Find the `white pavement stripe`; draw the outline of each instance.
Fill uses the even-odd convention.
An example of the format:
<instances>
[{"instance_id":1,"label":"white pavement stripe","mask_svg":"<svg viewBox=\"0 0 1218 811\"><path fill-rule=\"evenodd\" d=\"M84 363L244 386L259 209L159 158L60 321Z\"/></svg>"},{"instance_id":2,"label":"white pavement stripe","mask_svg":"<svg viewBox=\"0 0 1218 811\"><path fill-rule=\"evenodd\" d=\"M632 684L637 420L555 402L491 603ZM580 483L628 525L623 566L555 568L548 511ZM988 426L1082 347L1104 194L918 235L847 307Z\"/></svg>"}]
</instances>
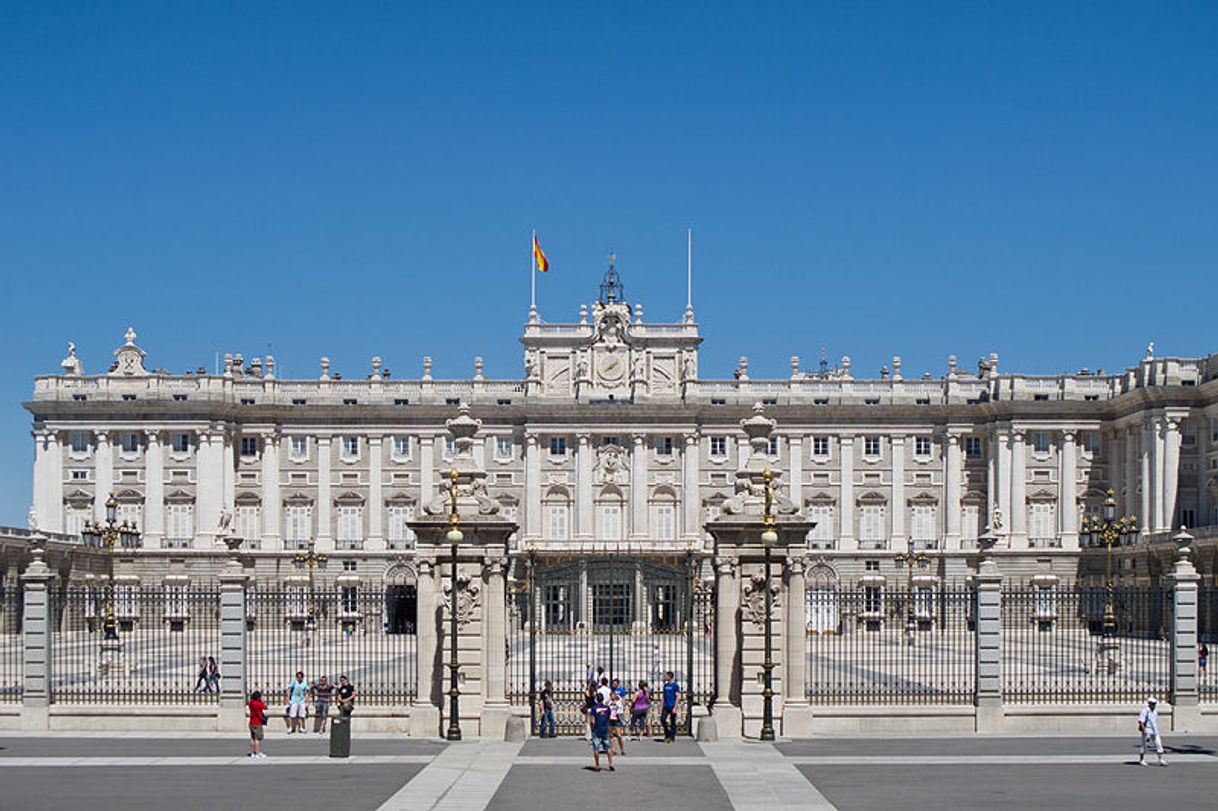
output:
<instances>
[{"instance_id":1,"label":"white pavement stripe","mask_svg":"<svg viewBox=\"0 0 1218 811\"><path fill-rule=\"evenodd\" d=\"M699 745L736 811L773 811L777 809L802 809L822 811L834 811L835 807L812 785L794 765L770 744L749 742L699 743Z\"/></svg>"},{"instance_id":2,"label":"white pavement stripe","mask_svg":"<svg viewBox=\"0 0 1218 811\"><path fill-rule=\"evenodd\" d=\"M137 757L0 757L0 767L132 767L264 765L291 766L333 764L338 765L375 765L417 763L423 764L431 762L435 756L429 755L373 755L348 758L334 758L319 756L269 756L264 759L253 759L246 756L183 756L173 757L159 756Z\"/></svg>"},{"instance_id":3,"label":"white pavement stripe","mask_svg":"<svg viewBox=\"0 0 1218 811\"><path fill-rule=\"evenodd\" d=\"M463 811L481 811L486 808L514 763L523 743L481 742L451 744L427 766L380 807L380 811L426 811L430 809L459 809Z\"/></svg>"},{"instance_id":4,"label":"white pavement stripe","mask_svg":"<svg viewBox=\"0 0 1218 811\"><path fill-rule=\"evenodd\" d=\"M704 756L622 756L614 754L614 765L620 769L628 768L632 765L641 766L705 766L710 765ZM525 766L548 765L592 765L593 759L590 752L588 756L521 756L516 758L515 765Z\"/></svg>"},{"instance_id":5,"label":"white pavement stripe","mask_svg":"<svg viewBox=\"0 0 1218 811\"><path fill-rule=\"evenodd\" d=\"M1120 754L1074 755L924 755L913 756L901 755L848 756L793 756L788 759L790 763L797 765L837 766L897 766L908 765L931 766L990 765L1068 765L1123 764L1137 759L1137 752ZM1167 755L1168 763L1218 763L1218 759L1210 755L1192 753ZM1147 756L1148 762L1155 762L1153 753Z\"/></svg>"}]
</instances>

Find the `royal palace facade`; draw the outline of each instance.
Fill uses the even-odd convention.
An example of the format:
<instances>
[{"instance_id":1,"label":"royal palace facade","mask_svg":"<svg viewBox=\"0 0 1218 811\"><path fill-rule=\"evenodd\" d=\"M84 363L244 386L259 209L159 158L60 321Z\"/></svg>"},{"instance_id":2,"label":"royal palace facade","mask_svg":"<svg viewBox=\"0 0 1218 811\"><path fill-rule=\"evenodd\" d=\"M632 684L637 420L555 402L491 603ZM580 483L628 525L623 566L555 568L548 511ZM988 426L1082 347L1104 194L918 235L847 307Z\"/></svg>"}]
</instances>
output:
<instances>
[{"instance_id":1,"label":"royal palace facade","mask_svg":"<svg viewBox=\"0 0 1218 811\"><path fill-rule=\"evenodd\" d=\"M478 357L470 380L435 379L429 357L416 378L393 376L378 357L359 375L341 376L324 357L314 379L279 379L273 357L224 356L221 368L176 374L153 368L131 329L105 372L90 373L72 346L59 374L37 377L30 402L35 446L31 526L53 538L65 573L98 568L70 559L84 522L103 519L112 493L119 518L140 527L143 548L119 550L115 574L148 582L168 578L211 579L224 559L223 535L240 537L247 566L259 580L301 577L297 556L311 542L329 558L328 575L389 584L409 572L414 540L411 524L444 487L454 447L445 423L463 409L482 422L474 452L486 471L486 493L518 527L512 546L575 563L582 556L623 553L638 557L713 553L706 523L717 518L752 450L740 423L759 408L778 425L765 450L782 494L816 524L807 536L807 557L844 581L894 569L900 555L923 550L945 582L966 579L980 533L997 533L999 564L1010 577L1053 576L1070 580L1088 574L1087 554L1080 554L1079 523L1113 492L1120 514L1137 516L1142 541L1123 552L1128 575L1150 577L1171 555L1154 544L1182 526L1197 528L1202 575L1214 576L1214 539L1208 529L1218 525L1218 355L1196 358L1146 356L1126 370L1040 376L1006 372L992 353L967 369L951 357L938 375L910 376L898 356L872 376L853 367L848 357L807 371L794 356L785 379L753 379L743 356L730 380L709 380L699 374L700 331L691 308L680 323L649 323L640 304L628 305L612 268L597 298L568 323L545 323L531 310L522 336L523 378L488 380ZM20 567L25 536L14 531L3 544L10 574Z\"/></svg>"}]
</instances>

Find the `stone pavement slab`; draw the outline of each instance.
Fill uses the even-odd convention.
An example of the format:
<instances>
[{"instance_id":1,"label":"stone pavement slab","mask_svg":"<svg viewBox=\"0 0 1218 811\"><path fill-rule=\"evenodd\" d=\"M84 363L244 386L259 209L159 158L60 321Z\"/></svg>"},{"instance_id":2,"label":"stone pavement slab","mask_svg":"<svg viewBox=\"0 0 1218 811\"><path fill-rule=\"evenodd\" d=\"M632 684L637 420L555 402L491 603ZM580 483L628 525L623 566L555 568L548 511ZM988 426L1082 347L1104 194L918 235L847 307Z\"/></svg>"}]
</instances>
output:
<instances>
[{"instance_id":1,"label":"stone pavement slab","mask_svg":"<svg viewBox=\"0 0 1218 811\"><path fill-rule=\"evenodd\" d=\"M709 763L698 766L655 765L640 761L620 762L615 757L616 772L592 772L590 754L583 765L544 766L540 765L518 765L513 767L488 806L492 811L568 811L585 808L640 809L697 809L701 811L729 811L734 808Z\"/></svg>"},{"instance_id":2,"label":"stone pavement slab","mask_svg":"<svg viewBox=\"0 0 1218 811\"><path fill-rule=\"evenodd\" d=\"M833 805L808 781L800 771L771 744L748 741L701 743L701 748L712 765L715 774L737 811L773 811L777 809L832 809Z\"/></svg>"},{"instance_id":3,"label":"stone pavement slab","mask_svg":"<svg viewBox=\"0 0 1218 811\"><path fill-rule=\"evenodd\" d=\"M569 737L565 738L543 739L531 738L525 744L520 754L526 758L555 757L581 757L591 761L591 742L582 738ZM697 743L690 739L679 739L670 745L651 739L643 739L639 741L628 740L624 743L628 758L638 756L642 758L663 757L703 758L703 754ZM616 742L613 749L617 752Z\"/></svg>"},{"instance_id":4,"label":"stone pavement slab","mask_svg":"<svg viewBox=\"0 0 1218 811\"><path fill-rule=\"evenodd\" d=\"M486 741L452 743L427 765L418 776L387 800L381 807L385 811L424 811L435 808L481 811L495 795L523 744Z\"/></svg>"},{"instance_id":5,"label":"stone pavement slab","mask_svg":"<svg viewBox=\"0 0 1218 811\"><path fill-rule=\"evenodd\" d=\"M145 738L140 732L118 736L112 733L110 737L53 735L38 737L0 735L0 762L9 757L91 757L106 756L145 757L242 756L248 749L248 735L217 737L204 737L181 733L174 739ZM357 735L352 738L352 757L405 755L434 756L445 749L445 742L403 738L365 738ZM269 735L264 742L264 751L273 756L296 756L329 755L329 737L320 735Z\"/></svg>"},{"instance_id":6,"label":"stone pavement slab","mask_svg":"<svg viewBox=\"0 0 1218 811\"><path fill-rule=\"evenodd\" d=\"M1021 754L1036 755L1105 754L1136 754L1139 742L1135 727L1132 734L1124 736L970 736L915 738L854 737L848 738L818 738L779 742L774 747L784 755L791 757L815 756L944 755L1002 755ZM1183 753L1218 754L1218 737L1177 735L1169 733L1164 736L1165 749Z\"/></svg>"}]
</instances>

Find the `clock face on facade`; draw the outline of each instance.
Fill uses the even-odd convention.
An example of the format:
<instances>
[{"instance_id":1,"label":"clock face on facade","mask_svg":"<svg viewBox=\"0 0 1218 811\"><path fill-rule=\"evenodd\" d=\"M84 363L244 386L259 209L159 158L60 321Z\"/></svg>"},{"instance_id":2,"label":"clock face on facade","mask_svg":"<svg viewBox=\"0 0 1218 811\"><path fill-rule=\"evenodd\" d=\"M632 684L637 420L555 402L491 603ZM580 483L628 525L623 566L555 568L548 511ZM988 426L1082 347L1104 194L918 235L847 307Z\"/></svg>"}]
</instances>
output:
<instances>
[{"instance_id":1,"label":"clock face on facade","mask_svg":"<svg viewBox=\"0 0 1218 811\"><path fill-rule=\"evenodd\" d=\"M621 355L614 353L605 354L600 360L597 368L602 379L613 381L620 379L623 375L625 371L625 360Z\"/></svg>"}]
</instances>

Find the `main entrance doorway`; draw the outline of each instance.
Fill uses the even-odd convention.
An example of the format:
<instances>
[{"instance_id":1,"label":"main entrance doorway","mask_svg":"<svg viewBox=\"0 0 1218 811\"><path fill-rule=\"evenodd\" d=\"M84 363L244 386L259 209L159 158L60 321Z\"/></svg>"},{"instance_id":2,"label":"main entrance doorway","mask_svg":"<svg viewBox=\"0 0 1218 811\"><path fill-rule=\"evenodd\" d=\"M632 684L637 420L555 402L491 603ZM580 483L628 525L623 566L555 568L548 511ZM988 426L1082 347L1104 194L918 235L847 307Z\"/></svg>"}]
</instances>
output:
<instances>
[{"instance_id":1,"label":"main entrance doorway","mask_svg":"<svg viewBox=\"0 0 1218 811\"><path fill-rule=\"evenodd\" d=\"M586 723L581 711L587 685L599 669L631 692L643 681L654 696L651 718L653 732L658 734L661 688L665 672L672 671L683 692L678 726L685 735L691 732L690 716L694 705L708 705L713 697L713 593L710 578L702 579L702 560L692 555L667 556L597 555L556 557L536 554L520 558L514 568L515 579L508 590L508 700L516 706L529 707L535 734L539 732L541 715L539 695L545 683L550 681L556 706L556 733L582 735Z\"/></svg>"}]
</instances>

